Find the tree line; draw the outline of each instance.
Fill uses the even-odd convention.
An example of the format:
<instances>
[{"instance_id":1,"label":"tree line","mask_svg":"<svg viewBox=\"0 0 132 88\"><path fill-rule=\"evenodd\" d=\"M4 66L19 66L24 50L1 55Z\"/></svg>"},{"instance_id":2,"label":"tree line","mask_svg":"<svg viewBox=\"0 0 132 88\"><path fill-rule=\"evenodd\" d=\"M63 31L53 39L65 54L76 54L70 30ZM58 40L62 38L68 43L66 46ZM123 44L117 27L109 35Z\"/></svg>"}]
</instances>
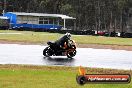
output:
<instances>
[{"instance_id":1,"label":"tree line","mask_svg":"<svg viewBox=\"0 0 132 88\"><path fill-rule=\"evenodd\" d=\"M101 30L105 30L109 32L114 31L118 31L122 32L126 31L126 27L127 27L129 21L128 21L132 14L132 0L0 0L0 6L1 14L3 9L4 9L9 12L9 11L20 12L29 12L44 13L63 14L75 17L76 19L76 29L74 30L95 30L99 31ZM70 25L70 24L71 23L67 24Z\"/></svg>"}]
</instances>

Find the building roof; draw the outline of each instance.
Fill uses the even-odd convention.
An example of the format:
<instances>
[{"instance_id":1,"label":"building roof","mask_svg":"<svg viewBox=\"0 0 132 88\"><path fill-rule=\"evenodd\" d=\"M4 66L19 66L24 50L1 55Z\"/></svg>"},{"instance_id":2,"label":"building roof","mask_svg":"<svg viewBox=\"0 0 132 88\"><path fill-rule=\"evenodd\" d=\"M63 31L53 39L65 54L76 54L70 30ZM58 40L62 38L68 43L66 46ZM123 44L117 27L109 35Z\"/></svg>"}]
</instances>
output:
<instances>
[{"instance_id":1,"label":"building roof","mask_svg":"<svg viewBox=\"0 0 132 88\"><path fill-rule=\"evenodd\" d=\"M0 15L0 19L9 19L7 17L1 16Z\"/></svg>"},{"instance_id":2,"label":"building roof","mask_svg":"<svg viewBox=\"0 0 132 88\"><path fill-rule=\"evenodd\" d=\"M54 14L40 13L32 13L18 12L6 12L8 13L17 14L15 15L22 16L39 16L52 17L59 17L63 19L77 19L66 15L58 14Z\"/></svg>"}]
</instances>

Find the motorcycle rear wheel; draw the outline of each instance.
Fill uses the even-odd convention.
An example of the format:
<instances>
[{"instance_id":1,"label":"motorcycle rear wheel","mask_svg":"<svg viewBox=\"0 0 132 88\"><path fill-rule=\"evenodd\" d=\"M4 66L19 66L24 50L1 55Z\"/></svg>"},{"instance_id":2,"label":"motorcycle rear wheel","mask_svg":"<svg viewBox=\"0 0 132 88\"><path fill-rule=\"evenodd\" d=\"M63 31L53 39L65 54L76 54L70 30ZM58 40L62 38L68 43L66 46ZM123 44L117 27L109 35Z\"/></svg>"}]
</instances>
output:
<instances>
[{"instance_id":1,"label":"motorcycle rear wheel","mask_svg":"<svg viewBox=\"0 0 132 88\"><path fill-rule=\"evenodd\" d=\"M50 47L46 47L43 51L43 55L47 57L52 56L51 52L50 51Z\"/></svg>"}]
</instances>

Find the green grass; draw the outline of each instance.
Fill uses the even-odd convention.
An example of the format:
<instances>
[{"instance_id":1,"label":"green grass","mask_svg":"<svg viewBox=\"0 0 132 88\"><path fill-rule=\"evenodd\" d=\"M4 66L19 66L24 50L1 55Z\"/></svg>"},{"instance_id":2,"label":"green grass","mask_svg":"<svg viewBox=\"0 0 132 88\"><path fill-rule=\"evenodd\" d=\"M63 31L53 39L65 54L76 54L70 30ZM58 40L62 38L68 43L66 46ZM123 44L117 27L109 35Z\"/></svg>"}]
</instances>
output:
<instances>
[{"instance_id":1,"label":"green grass","mask_svg":"<svg viewBox=\"0 0 132 88\"><path fill-rule=\"evenodd\" d=\"M21 42L36 43L41 44L45 43L50 40L53 41L54 41L63 35L63 34L56 33L40 32L23 31L18 31L8 30L0 30L0 33L22 33L20 34L0 34L0 40L17 42ZM77 43L78 44L101 44L116 45L127 45L132 46L132 38L125 38L111 37L95 36L90 36L86 35L80 36L76 35L72 35L72 39L74 39Z\"/></svg>"},{"instance_id":2,"label":"green grass","mask_svg":"<svg viewBox=\"0 0 132 88\"><path fill-rule=\"evenodd\" d=\"M16 65L0 65L0 88L132 88L132 83L126 84L87 84L83 86L78 85L76 82L76 76L78 73L78 68L76 67L66 67L52 66L54 67L46 66L34 66ZM97 73L101 74L106 73L130 73L131 75L131 72L123 70L115 70L105 69L89 68L85 68L87 69L87 73Z\"/></svg>"},{"instance_id":3,"label":"green grass","mask_svg":"<svg viewBox=\"0 0 132 88\"><path fill-rule=\"evenodd\" d=\"M4 30L0 31L0 33L22 33L20 34L0 34L0 40L10 41L14 41L17 42L15 41L22 42L37 43L44 43L50 40L56 40L59 36L60 35L56 33L54 34L50 34L46 32L37 32L23 31L17 31L7 30L3 31Z\"/></svg>"}]
</instances>

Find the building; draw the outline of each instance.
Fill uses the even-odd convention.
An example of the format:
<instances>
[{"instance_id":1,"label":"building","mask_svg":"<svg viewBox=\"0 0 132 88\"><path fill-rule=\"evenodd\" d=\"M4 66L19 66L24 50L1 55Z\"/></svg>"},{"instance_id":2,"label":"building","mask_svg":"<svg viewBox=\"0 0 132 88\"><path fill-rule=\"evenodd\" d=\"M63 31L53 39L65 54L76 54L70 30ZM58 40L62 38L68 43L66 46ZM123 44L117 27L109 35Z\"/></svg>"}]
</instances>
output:
<instances>
[{"instance_id":1,"label":"building","mask_svg":"<svg viewBox=\"0 0 132 88\"><path fill-rule=\"evenodd\" d=\"M9 27L8 18L6 17L0 16L0 29L8 29Z\"/></svg>"},{"instance_id":2,"label":"building","mask_svg":"<svg viewBox=\"0 0 132 88\"><path fill-rule=\"evenodd\" d=\"M65 30L66 26L65 21L68 19L75 19L75 18L60 14L49 14L37 13L33 13L17 12L6 12L8 13L4 13L3 16L8 18L9 20L9 24L11 29L16 28L25 28L40 29L54 29L61 30L59 29L64 28Z\"/></svg>"}]
</instances>

